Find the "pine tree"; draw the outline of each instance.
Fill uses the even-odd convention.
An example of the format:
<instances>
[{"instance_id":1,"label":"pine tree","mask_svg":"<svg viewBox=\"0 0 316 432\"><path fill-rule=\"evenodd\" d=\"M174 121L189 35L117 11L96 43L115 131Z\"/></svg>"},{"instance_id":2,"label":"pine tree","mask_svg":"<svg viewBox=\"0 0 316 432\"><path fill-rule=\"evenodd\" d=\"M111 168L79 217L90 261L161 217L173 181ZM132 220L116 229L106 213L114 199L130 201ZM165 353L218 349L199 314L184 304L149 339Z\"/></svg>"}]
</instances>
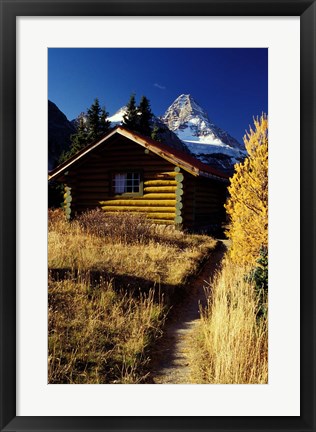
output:
<instances>
[{"instance_id":1,"label":"pine tree","mask_svg":"<svg viewBox=\"0 0 316 432\"><path fill-rule=\"evenodd\" d=\"M150 103L148 99L144 96L142 96L140 103L138 107L139 122L138 127L138 131L142 134L149 137L151 136L152 130L151 122L153 115L150 107Z\"/></svg>"},{"instance_id":2,"label":"pine tree","mask_svg":"<svg viewBox=\"0 0 316 432\"><path fill-rule=\"evenodd\" d=\"M80 117L79 122L79 123L76 134L72 135L71 138L71 148L72 154L73 154L80 150L84 147L86 146L88 138L87 128L83 117Z\"/></svg>"},{"instance_id":3,"label":"pine tree","mask_svg":"<svg viewBox=\"0 0 316 432\"><path fill-rule=\"evenodd\" d=\"M101 108L97 97L94 102L88 110L87 112L88 132L88 142L92 142L100 137L108 131L110 127L110 122L107 120L108 114L105 110L105 107Z\"/></svg>"},{"instance_id":4,"label":"pine tree","mask_svg":"<svg viewBox=\"0 0 316 432\"><path fill-rule=\"evenodd\" d=\"M231 180L229 189L230 196L225 207L230 219L230 223L227 231L227 235L232 241L230 252L232 259L238 263L243 263L254 264L260 254L260 250L268 246L268 120L267 116L263 114L260 119L254 119L255 129L250 128L250 131L246 133L244 140L248 155L244 162L235 166L235 173Z\"/></svg>"},{"instance_id":5,"label":"pine tree","mask_svg":"<svg viewBox=\"0 0 316 432\"><path fill-rule=\"evenodd\" d=\"M111 122L107 119L108 115L104 107L101 108L99 104L99 100L96 98L94 102L91 106L87 111L87 119L84 118L84 114L80 115L76 133L71 136L71 143L69 151L62 154L60 158L59 163L63 162L83 148L91 142L99 138L110 130Z\"/></svg>"},{"instance_id":6,"label":"pine tree","mask_svg":"<svg viewBox=\"0 0 316 432\"><path fill-rule=\"evenodd\" d=\"M135 94L132 94L128 103L126 112L123 117L123 125L129 129L134 131L138 131L139 129L139 123L138 110L136 106Z\"/></svg>"}]
</instances>

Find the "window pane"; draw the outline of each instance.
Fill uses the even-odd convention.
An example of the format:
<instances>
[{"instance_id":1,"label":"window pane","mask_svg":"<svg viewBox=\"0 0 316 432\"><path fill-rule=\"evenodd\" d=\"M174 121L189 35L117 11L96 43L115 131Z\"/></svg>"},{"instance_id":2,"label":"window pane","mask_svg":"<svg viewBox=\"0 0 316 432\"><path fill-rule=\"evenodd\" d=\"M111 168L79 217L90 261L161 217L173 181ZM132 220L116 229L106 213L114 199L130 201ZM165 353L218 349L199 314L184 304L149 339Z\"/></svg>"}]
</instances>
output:
<instances>
[{"instance_id":1,"label":"window pane","mask_svg":"<svg viewBox=\"0 0 316 432\"><path fill-rule=\"evenodd\" d=\"M139 172L127 172L125 173L118 173L114 175L113 180L113 185L114 193L118 194L122 194L126 192L129 193L139 193L140 189L140 179L141 177Z\"/></svg>"},{"instance_id":2,"label":"window pane","mask_svg":"<svg viewBox=\"0 0 316 432\"><path fill-rule=\"evenodd\" d=\"M115 174L114 191L119 194L125 192L126 177L126 173L118 173L120 174Z\"/></svg>"}]
</instances>

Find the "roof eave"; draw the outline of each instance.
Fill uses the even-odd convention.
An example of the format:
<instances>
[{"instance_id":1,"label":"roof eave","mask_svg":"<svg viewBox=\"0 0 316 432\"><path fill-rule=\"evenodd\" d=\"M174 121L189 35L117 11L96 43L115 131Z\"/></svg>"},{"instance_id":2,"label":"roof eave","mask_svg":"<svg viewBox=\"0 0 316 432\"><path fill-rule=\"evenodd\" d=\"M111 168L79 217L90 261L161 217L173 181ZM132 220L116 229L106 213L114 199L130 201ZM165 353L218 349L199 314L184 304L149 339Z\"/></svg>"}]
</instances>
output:
<instances>
[{"instance_id":1,"label":"roof eave","mask_svg":"<svg viewBox=\"0 0 316 432\"><path fill-rule=\"evenodd\" d=\"M173 154L162 150L149 143L146 139L134 133L119 126L118 126L100 140L90 145L79 154L80 155L75 156L54 169L52 174L50 173L48 177L48 180L58 179L60 176L64 176L66 171L75 163L91 151L99 146L110 138L115 134L118 133L126 138L131 139L138 144L147 149L171 163L177 165L194 176L201 176L221 181L228 182L228 178L218 176L215 174L204 171L194 166L187 162L180 159Z\"/></svg>"},{"instance_id":2,"label":"roof eave","mask_svg":"<svg viewBox=\"0 0 316 432\"><path fill-rule=\"evenodd\" d=\"M76 158L75 156L57 167L53 170L53 174L49 174L48 176L48 180L51 180L56 178L62 174L74 163L80 159L91 151L95 148L102 144L105 141L117 132L118 130L119 129L115 128L108 134L99 141L83 150Z\"/></svg>"}]
</instances>

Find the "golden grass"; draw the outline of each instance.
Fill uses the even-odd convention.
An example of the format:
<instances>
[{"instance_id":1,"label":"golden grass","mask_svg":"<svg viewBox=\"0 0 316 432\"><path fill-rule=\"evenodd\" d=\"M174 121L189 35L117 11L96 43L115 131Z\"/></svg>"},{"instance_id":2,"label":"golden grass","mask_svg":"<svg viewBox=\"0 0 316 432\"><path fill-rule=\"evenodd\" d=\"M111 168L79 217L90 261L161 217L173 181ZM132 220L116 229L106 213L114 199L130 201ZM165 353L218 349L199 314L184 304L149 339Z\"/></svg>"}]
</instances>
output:
<instances>
[{"instance_id":1,"label":"golden grass","mask_svg":"<svg viewBox=\"0 0 316 432\"><path fill-rule=\"evenodd\" d=\"M180 231L154 226L149 226L145 237L142 229L142 239L129 241L123 236L117 237L110 233L102 236L93 234L82 226L79 221L74 220L70 223L61 218L57 218L49 223L48 244L48 261L49 268L64 268L90 270L88 269L107 271L113 274L142 278L155 284L163 283L173 285L185 283L186 278L195 272L207 251L215 247L216 241L208 236L186 234ZM132 226L125 226L119 218L116 223L123 226L122 232L139 228Z\"/></svg>"},{"instance_id":2,"label":"golden grass","mask_svg":"<svg viewBox=\"0 0 316 432\"><path fill-rule=\"evenodd\" d=\"M201 383L224 384L264 384L268 382L268 320L266 314L258 318L258 298L252 285L245 281L246 270L233 264L226 259L222 269L215 280L210 286L208 297L208 304L197 327L195 336L193 381Z\"/></svg>"},{"instance_id":3,"label":"golden grass","mask_svg":"<svg viewBox=\"0 0 316 432\"><path fill-rule=\"evenodd\" d=\"M146 366L148 362L147 350L149 346L160 334L164 318L163 303L153 301L153 291L136 299L129 295L115 292L109 282L100 286L92 288L86 283L75 282L71 280L58 281L49 281L49 313L48 366L48 383L141 383L146 377Z\"/></svg>"},{"instance_id":4,"label":"golden grass","mask_svg":"<svg viewBox=\"0 0 316 432\"><path fill-rule=\"evenodd\" d=\"M49 279L49 370L48 379L49 383L141 383L146 380L150 346L160 334L166 315L166 307L151 289L148 294L139 294L136 298L128 289L117 292L111 282L104 281L97 286L90 286L86 279L79 277L75 280L68 279L60 281ZM84 214L76 220L68 222L59 211L50 211L49 215L48 246L48 265L50 269L69 269L78 274L94 270L111 273L115 282L115 276L126 276L139 282L146 281L151 288L160 283L171 285L183 284L188 276L195 272L206 252L216 246L216 242L208 236L188 235L170 228L152 225L137 215L107 215L97 211Z\"/></svg>"}]
</instances>

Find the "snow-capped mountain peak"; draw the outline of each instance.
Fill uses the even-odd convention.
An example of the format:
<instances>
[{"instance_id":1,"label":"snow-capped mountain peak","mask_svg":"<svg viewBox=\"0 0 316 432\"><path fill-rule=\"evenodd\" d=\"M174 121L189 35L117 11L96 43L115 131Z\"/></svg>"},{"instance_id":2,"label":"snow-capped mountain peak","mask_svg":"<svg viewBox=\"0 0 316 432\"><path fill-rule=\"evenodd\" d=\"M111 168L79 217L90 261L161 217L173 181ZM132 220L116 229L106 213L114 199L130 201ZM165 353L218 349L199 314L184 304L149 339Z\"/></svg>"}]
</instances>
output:
<instances>
[{"instance_id":1,"label":"snow-capped mountain peak","mask_svg":"<svg viewBox=\"0 0 316 432\"><path fill-rule=\"evenodd\" d=\"M201 118L202 120L207 121L208 119L207 113L203 109L193 98L190 94L181 94L172 104L167 110L161 120L172 130L176 130L183 125L186 121L191 120L197 117Z\"/></svg>"},{"instance_id":2,"label":"snow-capped mountain peak","mask_svg":"<svg viewBox=\"0 0 316 432\"><path fill-rule=\"evenodd\" d=\"M243 145L225 131L214 124L210 119L208 114L190 94L181 94L169 107L161 119L186 145L190 151L203 162L210 163L214 158L220 160L219 165L233 165L245 157L245 150Z\"/></svg>"}]
</instances>

